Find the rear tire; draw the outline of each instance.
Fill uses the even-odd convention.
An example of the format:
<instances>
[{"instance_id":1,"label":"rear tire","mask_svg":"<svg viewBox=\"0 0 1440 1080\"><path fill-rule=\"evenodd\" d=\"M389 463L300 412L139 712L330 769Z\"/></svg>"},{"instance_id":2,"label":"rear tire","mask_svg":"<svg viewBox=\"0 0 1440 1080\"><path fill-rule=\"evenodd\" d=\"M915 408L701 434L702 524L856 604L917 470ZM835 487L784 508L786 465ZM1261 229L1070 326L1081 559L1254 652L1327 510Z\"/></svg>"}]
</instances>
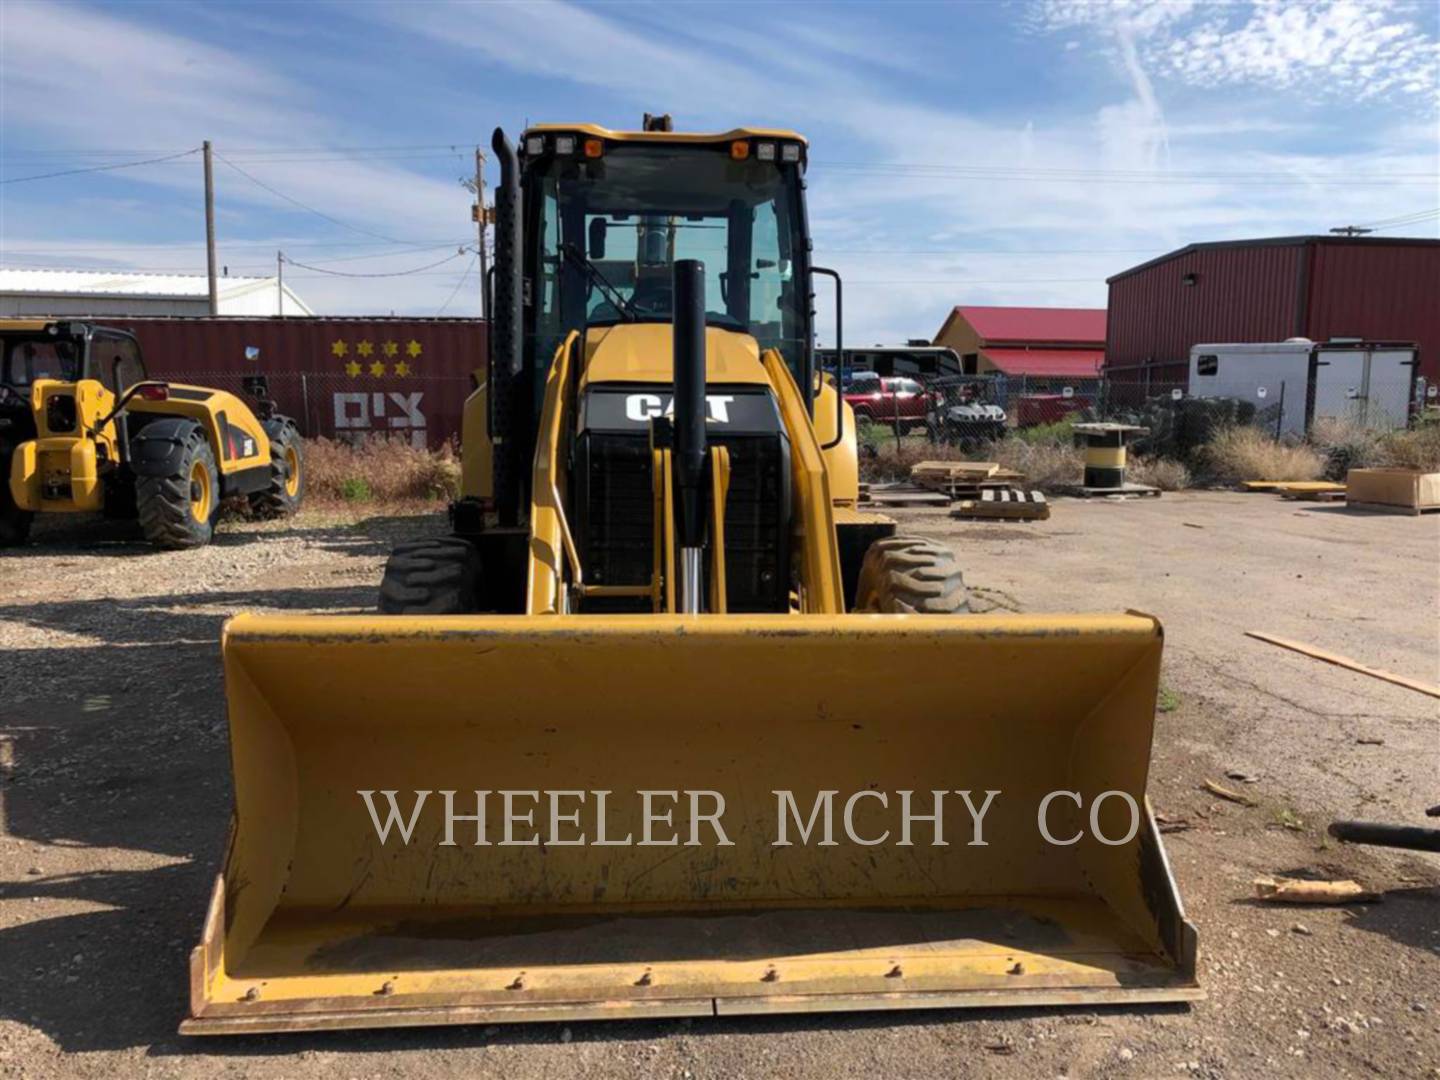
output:
<instances>
[{"instance_id":1,"label":"rear tire","mask_svg":"<svg viewBox=\"0 0 1440 1080\"><path fill-rule=\"evenodd\" d=\"M203 546L212 539L221 501L218 468L204 432L198 424L190 423L175 434L182 447L176 471L166 476L140 476L136 483L136 503L140 525L145 538L156 547L164 549L182 549Z\"/></svg>"},{"instance_id":2,"label":"rear tire","mask_svg":"<svg viewBox=\"0 0 1440 1080\"><path fill-rule=\"evenodd\" d=\"M387 561L380 588L379 611L384 614L460 614L477 612L480 607L481 570L479 554L473 543L456 537L441 537L398 544Z\"/></svg>"},{"instance_id":3,"label":"rear tire","mask_svg":"<svg viewBox=\"0 0 1440 1080\"><path fill-rule=\"evenodd\" d=\"M950 548L930 540L912 536L895 536L874 542L867 551L857 583L855 611L895 614L953 614L968 612L968 598L961 570Z\"/></svg>"},{"instance_id":4,"label":"rear tire","mask_svg":"<svg viewBox=\"0 0 1440 1080\"><path fill-rule=\"evenodd\" d=\"M270 480L266 489L249 495L249 504L252 514L263 521L291 516L298 511L304 492L305 473L299 432L292 422L286 420L266 429L271 443Z\"/></svg>"}]
</instances>

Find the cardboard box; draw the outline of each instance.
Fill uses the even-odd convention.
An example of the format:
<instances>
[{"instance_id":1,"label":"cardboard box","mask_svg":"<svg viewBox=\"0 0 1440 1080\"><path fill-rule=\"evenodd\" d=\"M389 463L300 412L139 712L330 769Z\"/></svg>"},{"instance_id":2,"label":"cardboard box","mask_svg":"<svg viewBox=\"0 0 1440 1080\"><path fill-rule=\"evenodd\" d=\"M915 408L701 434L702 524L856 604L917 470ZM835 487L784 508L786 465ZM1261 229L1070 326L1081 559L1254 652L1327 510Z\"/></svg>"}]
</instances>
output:
<instances>
[{"instance_id":1,"label":"cardboard box","mask_svg":"<svg viewBox=\"0 0 1440 1080\"><path fill-rule=\"evenodd\" d=\"M1403 513L1418 514L1426 510L1440 509L1440 473L1423 473L1413 470L1388 468L1384 469L1353 469L1348 472L1346 486L1347 504L1358 508L1386 510Z\"/></svg>"}]
</instances>

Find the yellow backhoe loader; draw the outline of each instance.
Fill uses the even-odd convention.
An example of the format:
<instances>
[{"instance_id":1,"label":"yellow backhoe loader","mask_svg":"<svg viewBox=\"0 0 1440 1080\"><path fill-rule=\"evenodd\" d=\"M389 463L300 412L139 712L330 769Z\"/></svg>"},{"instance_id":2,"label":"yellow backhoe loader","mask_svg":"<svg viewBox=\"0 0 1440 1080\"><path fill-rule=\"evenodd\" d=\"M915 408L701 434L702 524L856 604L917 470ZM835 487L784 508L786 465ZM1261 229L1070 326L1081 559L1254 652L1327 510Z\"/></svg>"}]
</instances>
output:
<instances>
[{"instance_id":1,"label":"yellow backhoe loader","mask_svg":"<svg viewBox=\"0 0 1440 1080\"><path fill-rule=\"evenodd\" d=\"M490 374L465 411L463 489L446 536L397 547L384 573L379 616L236 616L223 636L235 788L232 839L191 964L191 1011L181 1031L208 1034L457 1023L934 1007L1162 1002L1196 999L1195 946L1145 797L1161 651L1161 628L1150 616L970 614L952 553L859 509L854 420L836 390L843 372L817 371L812 306L816 276L839 277L813 264L804 202L805 140L785 130L677 134L662 116L635 132L555 124L492 140L500 166Z\"/></svg>"},{"instance_id":2,"label":"yellow backhoe loader","mask_svg":"<svg viewBox=\"0 0 1440 1080\"><path fill-rule=\"evenodd\" d=\"M255 410L239 397L219 389L148 379L138 341L125 331L80 321L0 319L0 482L0 547L24 543L36 513L102 513L108 517L138 520L141 531L154 546L170 550L209 543L224 499L243 496L256 516L280 518L297 510L303 494L300 435L293 421L277 413L260 376L252 379Z\"/></svg>"}]
</instances>

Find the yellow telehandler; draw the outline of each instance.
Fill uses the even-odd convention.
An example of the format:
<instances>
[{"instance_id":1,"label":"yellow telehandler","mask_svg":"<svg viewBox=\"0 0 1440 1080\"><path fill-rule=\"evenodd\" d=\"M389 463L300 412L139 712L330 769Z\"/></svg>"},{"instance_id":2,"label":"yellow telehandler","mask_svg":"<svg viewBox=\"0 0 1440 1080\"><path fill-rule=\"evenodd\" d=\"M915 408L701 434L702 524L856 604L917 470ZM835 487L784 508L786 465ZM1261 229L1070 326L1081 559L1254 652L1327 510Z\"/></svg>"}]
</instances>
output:
<instances>
[{"instance_id":1,"label":"yellow telehandler","mask_svg":"<svg viewBox=\"0 0 1440 1080\"><path fill-rule=\"evenodd\" d=\"M237 615L222 639L236 800L230 844L191 963L190 1034L437 1024L973 1006L1163 1002L1197 999L1195 930L1186 920L1145 795L1161 654L1161 628L1145 614L971 615L952 553L859 509L854 418L837 392L844 371L817 371L812 304L816 276L835 278L838 348L840 279L813 263L805 209L806 141L787 130L674 133L667 117L648 117L641 132L552 124L492 140L501 167L489 377L466 405L463 495L452 507L450 535L398 546L386 566L378 616Z\"/></svg>"},{"instance_id":2,"label":"yellow telehandler","mask_svg":"<svg viewBox=\"0 0 1440 1080\"><path fill-rule=\"evenodd\" d=\"M223 390L148 378L138 340L125 331L78 320L0 319L0 547L24 543L36 513L102 513L108 517L137 520L142 533L153 546L164 549L191 548L210 542L225 498L244 497L255 516L274 518L295 513L303 496L301 437L293 421L277 413L260 377L252 377L254 406Z\"/></svg>"}]
</instances>

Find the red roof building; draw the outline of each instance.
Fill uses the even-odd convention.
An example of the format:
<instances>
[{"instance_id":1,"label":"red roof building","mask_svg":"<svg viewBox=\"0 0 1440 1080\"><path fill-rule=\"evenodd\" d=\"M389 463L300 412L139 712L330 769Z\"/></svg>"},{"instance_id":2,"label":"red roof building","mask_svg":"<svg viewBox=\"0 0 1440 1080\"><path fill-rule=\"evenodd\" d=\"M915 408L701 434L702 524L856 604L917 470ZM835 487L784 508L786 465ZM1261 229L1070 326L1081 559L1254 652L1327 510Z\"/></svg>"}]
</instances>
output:
<instances>
[{"instance_id":1,"label":"red roof building","mask_svg":"<svg viewBox=\"0 0 1440 1080\"><path fill-rule=\"evenodd\" d=\"M1105 361L1106 313L1104 309L971 306L955 306L934 339L934 344L951 348L960 356L964 372L977 374L1000 373L1039 381L1096 378Z\"/></svg>"}]
</instances>

